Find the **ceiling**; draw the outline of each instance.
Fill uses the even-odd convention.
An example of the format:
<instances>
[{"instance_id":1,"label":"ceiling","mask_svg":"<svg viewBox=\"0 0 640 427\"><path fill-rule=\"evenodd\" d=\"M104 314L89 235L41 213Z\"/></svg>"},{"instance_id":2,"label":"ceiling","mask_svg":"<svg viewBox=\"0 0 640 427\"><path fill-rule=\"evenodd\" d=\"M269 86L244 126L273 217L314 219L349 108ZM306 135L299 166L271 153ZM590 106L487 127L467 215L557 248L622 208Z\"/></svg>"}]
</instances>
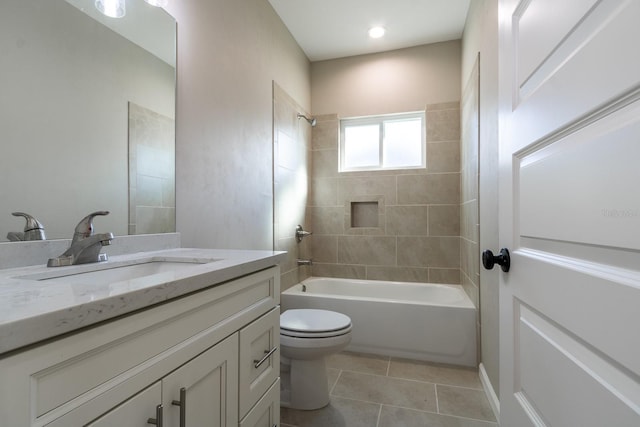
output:
<instances>
[{"instance_id":1,"label":"ceiling","mask_svg":"<svg viewBox=\"0 0 640 427\"><path fill-rule=\"evenodd\" d=\"M461 38L470 0L269 0L272 6L311 61L317 61L391 50L457 39ZM369 39L367 32L371 26L383 26L388 31L382 39Z\"/></svg>"}]
</instances>

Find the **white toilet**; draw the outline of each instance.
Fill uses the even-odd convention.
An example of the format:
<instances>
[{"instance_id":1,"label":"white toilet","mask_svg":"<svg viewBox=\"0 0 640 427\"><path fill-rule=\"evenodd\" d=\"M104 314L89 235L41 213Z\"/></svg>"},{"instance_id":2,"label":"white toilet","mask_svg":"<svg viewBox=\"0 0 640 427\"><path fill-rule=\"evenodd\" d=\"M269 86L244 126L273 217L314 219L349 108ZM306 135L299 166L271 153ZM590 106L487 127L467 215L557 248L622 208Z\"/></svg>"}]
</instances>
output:
<instances>
[{"instance_id":1,"label":"white toilet","mask_svg":"<svg viewBox=\"0 0 640 427\"><path fill-rule=\"evenodd\" d=\"M346 315L332 311L312 309L290 309L281 314L280 319L281 379L281 406L297 409L308 410L316 409L326 406L329 402L329 394L325 356L338 352L345 348L351 342L351 319Z\"/></svg>"}]
</instances>

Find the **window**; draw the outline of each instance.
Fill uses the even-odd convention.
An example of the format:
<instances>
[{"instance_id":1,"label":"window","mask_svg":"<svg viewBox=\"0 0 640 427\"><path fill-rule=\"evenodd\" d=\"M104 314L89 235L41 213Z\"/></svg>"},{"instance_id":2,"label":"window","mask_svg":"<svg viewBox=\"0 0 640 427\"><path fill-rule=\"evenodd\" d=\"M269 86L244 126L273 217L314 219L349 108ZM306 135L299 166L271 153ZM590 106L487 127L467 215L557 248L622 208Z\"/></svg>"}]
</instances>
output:
<instances>
[{"instance_id":1,"label":"window","mask_svg":"<svg viewBox=\"0 0 640 427\"><path fill-rule=\"evenodd\" d=\"M346 119L341 120L340 129L340 171L352 171L394 169L421 168L426 167L425 112L420 112Z\"/></svg>"}]
</instances>

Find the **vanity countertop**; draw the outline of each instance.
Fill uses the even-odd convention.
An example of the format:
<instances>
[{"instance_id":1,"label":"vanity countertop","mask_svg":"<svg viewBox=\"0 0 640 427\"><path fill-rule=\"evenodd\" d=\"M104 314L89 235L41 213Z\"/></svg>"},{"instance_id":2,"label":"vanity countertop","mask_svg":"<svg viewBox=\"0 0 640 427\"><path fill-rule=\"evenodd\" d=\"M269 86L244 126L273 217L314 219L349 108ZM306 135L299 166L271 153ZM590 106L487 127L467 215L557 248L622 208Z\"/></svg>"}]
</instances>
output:
<instances>
[{"instance_id":1,"label":"vanity countertop","mask_svg":"<svg viewBox=\"0 0 640 427\"><path fill-rule=\"evenodd\" d=\"M246 250L195 249L181 248L114 256L105 263L135 264L149 258L160 259L179 258L188 262L195 262L189 268L143 276L134 279L117 281L106 284L89 284L76 280L66 284L64 277L58 277L54 280L37 280L38 276L74 274L96 268L96 263L66 267L48 268L44 265L6 269L0 270L0 355L4 353L141 309L267 268L282 261L285 252Z\"/></svg>"}]
</instances>

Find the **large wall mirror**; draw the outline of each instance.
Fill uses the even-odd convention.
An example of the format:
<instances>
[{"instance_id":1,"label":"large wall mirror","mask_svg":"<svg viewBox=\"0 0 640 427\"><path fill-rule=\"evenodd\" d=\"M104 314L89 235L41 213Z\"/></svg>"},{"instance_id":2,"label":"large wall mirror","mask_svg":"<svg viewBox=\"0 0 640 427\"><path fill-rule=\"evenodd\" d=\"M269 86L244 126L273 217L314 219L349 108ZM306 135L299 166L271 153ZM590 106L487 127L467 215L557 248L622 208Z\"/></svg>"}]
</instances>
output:
<instances>
[{"instance_id":1,"label":"large wall mirror","mask_svg":"<svg viewBox=\"0 0 640 427\"><path fill-rule=\"evenodd\" d=\"M6 241L7 232L24 230L24 219L10 215L14 211L28 212L42 222L48 239L70 238L77 223L86 214L100 210L110 210L110 215L95 219L95 229L120 235L175 231L175 100L176 22L165 11L138 0L126 0L126 15L122 18L109 18L100 14L94 7L94 0L2 0L0 6L0 139L0 240Z\"/></svg>"}]
</instances>

